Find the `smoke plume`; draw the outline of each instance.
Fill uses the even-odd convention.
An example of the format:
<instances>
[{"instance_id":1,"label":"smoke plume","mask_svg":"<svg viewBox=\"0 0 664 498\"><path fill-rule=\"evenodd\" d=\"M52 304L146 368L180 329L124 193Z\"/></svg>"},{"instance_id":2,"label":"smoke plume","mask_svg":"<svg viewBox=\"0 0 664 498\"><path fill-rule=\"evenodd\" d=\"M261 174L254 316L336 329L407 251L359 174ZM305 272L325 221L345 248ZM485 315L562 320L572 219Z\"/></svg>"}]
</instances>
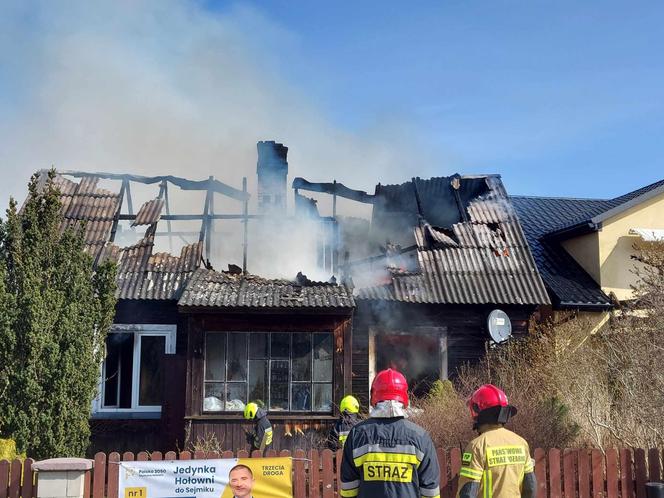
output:
<instances>
[{"instance_id":1,"label":"smoke plume","mask_svg":"<svg viewBox=\"0 0 664 498\"><path fill-rule=\"evenodd\" d=\"M0 174L0 200L4 209L10 195L23 200L29 175L40 168L76 169L92 171L130 172L143 175L172 174L198 180L213 176L240 189L242 176L248 176L250 192L255 193L256 141L276 140L289 146L289 180L300 175L317 182L337 179L352 187L373 190L374 184L401 181L435 163L422 148L406 122L396 115L389 125L384 118L368 129L349 131L333 124L298 83L288 80L288 54L274 52L273 46L297 49L298 38L253 8L235 6L216 14L198 4L174 0L38 2L9 1L2 4L0 15ZM198 203L190 208L200 212L203 204Z\"/></svg>"}]
</instances>

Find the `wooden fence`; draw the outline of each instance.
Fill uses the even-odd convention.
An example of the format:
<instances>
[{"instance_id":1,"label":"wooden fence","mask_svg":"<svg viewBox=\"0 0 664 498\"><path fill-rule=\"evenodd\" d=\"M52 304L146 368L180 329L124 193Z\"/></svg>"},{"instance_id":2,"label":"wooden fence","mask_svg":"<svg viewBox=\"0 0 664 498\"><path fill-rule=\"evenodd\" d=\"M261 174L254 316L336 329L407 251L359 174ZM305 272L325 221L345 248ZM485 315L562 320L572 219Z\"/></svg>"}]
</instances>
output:
<instances>
[{"instance_id":1,"label":"wooden fence","mask_svg":"<svg viewBox=\"0 0 664 498\"><path fill-rule=\"evenodd\" d=\"M646 482L662 482L662 451L655 449L647 450L639 449L607 450L605 454L598 450L564 450L552 449L548 452L536 448L534 455L536 463L535 468L538 484L538 498L646 498ZM335 454L329 450L306 452L302 450L276 452L268 449L265 457L284 456L293 456L293 498L336 498L339 468L337 464L341 459L341 452ZM215 458L249 457L246 451L241 451L236 454L230 451L221 453L189 452L169 452L164 455L160 452L124 453L96 454L93 470L86 475L85 486L85 498L118 498L119 461L180 460ZM31 467L34 460L28 459L23 463L16 459L12 462L0 461L0 498L36 498L36 479ZM450 450L438 449L438 457L441 470L441 498L454 498L461 461L461 452L457 448ZM253 452L252 457L261 456L260 452Z\"/></svg>"}]
</instances>

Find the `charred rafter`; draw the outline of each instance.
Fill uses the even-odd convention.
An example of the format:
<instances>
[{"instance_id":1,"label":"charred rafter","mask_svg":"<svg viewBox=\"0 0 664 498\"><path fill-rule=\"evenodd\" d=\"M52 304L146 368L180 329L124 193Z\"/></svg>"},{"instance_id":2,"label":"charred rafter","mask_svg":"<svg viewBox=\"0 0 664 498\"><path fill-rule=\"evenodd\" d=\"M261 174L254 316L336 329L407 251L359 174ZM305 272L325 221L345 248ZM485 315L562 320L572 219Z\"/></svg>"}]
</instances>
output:
<instances>
[{"instance_id":1,"label":"charred rafter","mask_svg":"<svg viewBox=\"0 0 664 498\"><path fill-rule=\"evenodd\" d=\"M301 177L297 177L293 179L292 188L294 189L315 192L319 192L342 197L359 202L369 204L373 204L375 200L376 196L363 191L351 189L340 183L336 182L318 183L310 182Z\"/></svg>"}]
</instances>

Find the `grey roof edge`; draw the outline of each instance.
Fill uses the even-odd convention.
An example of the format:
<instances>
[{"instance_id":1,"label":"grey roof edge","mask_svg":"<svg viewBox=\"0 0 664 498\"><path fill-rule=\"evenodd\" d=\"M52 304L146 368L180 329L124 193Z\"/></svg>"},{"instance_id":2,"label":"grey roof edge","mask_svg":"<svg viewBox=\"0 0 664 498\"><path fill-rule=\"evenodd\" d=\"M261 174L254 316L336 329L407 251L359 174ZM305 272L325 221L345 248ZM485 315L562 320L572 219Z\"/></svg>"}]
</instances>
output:
<instances>
[{"instance_id":1,"label":"grey roof edge","mask_svg":"<svg viewBox=\"0 0 664 498\"><path fill-rule=\"evenodd\" d=\"M509 197L511 198L526 199L533 199L537 200L541 199L544 200L583 201L592 201L605 202L613 200L609 198L591 198L577 197L555 196L542 196L528 195L510 194Z\"/></svg>"},{"instance_id":2,"label":"grey roof edge","mask_svg":"<svg viewBox=\"0 0 664 498\"><path fill-rule=\"evenodd\" d=\"M660 195L664 194L664 184L661 185L630 199L591 218L550 232L545 235L546 238L561 239L593 232L601 229L603 223L611 218L624 212L635 206ZM630 195L628 194L620 196L614 199Z\"/></svg>"},{"instance_id":3,"label":"grey roof edge","mask_svg":"<svg viewBox=\"0 0 664 498\"><path fill-rule=\"evenodd\" d=\"M491 178L501 180L502 183L502 178L501 174L496 173L478 174L461 174L457 172L449 175L433 176L425 178L419 176L415 176L409 179L407 179L399 183L377 184L381 187L394 187L399 186L410 183L414 180L428 181L433 180L447 179L451 179L455 177L462 179L487 179Z\"/></svg>"},{"instance_id":4,"label":"grey roof edge","mask_svg":"<svg viewBox=\"0 0 664 498\"><path fill-rule=\"evenodd\" d=\"M353 296L353 304L348 306L341 305L333 307L316 306L288 307L270 307L266 306L262 307L253 306L223 306L201 305L190 305L177 303L178 310L188 313L204 313L209 314L220 313L237 314L248 313L273 314L277 315L290 314L313 314L336 315L345 315L352 316L357 306L357 297Z\"/></svg>"},{"instance_id":5,"label":"grey roof edge","mask_svg":"<svg viewBox=\"0 0 664 498\"><path fill-rule=\"evenodd\" d=\"M664 193L664 184L661 185L631 199L592 218L591 221L596 224L599 224L635 206L660 195Z\"/></svg>"}]
</instances>

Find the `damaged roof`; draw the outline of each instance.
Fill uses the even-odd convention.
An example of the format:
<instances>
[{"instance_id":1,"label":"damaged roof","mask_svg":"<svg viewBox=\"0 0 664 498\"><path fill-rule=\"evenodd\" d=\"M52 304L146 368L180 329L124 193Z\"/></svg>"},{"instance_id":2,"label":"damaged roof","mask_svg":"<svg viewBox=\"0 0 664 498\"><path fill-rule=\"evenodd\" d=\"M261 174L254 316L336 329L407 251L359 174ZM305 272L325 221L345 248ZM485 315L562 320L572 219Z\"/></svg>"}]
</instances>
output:
<instances>
[{"instance_id":1,"label":"damaged roof","mask_svg":"<svg viewBox=\"0 0 664 498\"><path fill-rule=\"evenodd\" d=\"M417 252L418 271L413 272L392 271L390 283L358 289L357 298L364 299L436 304L511 304L532 305L549 304L549 299L515 212L508 198L499 176L493 175L467 177L455 175L424 180L418 178L400 185L378 186L375 194L383 200L374 204L374 223L378 223L388 237L398 230L404 230L400 241L407 245L411 239Z\"/></svg>"},{"instance_id":2,"label":"damaged roof","mask_svg":"<svg viewBox=\"0 0 664 498\"><path fill-rule=\"evenodd\" d=\"M154 253L154 238L150 236L143 239L136 244L125 248L120 248L113 245L109 246L109 257L117 261L117 295L118 299L143 300L175 300L179 298L186 283L193 272L199 267L202 256L203 242L197 242L183 247L179 257L164 252Z\"/></svg>"},{"instance_id":3,"label":"damaged roof","mask_svg":"<svg viewBox=\"0 0 664 498\"><path fill-rule=\"evenodd\" d=\"M85 223L84 238L87 250L96 261L110 238L115 218L119 212L121 200L119 193L115 193L104 189L97 188L98 179L93 177L84 178L80 183L73 182L57 174L53 181L60 191L61 209L64 219L59 230L62 234L68 227L77 228ZM45 180L45 174L41 176Z\"/></svg>"},{"instance_id":4,"label":"damaged roof","mask_svg":"<svg viewBox=\"0 0 664 498\"><path fill-rule=\"evenodd\" d=\"M224 273L199 267L190 279L177 304L182 307L231 309L236 308L267 309L291 308L314 309L352 309L355 305L351 290L344 285L307 281L300 283L286 280L266 279L252 275Z\"/></svg>"},{"instance_id":5,"label":"damaged roof","mask_svg":"<svg viewBox=\"0 0 664 498\"><path fill-rule=\"evenodd\" d=\"M61 210L64 217L61 227L61 233L67 228L80 226L85 223L85 248L91 255L96 263L109 259L117 263L117 289L116 294L119 299L165 300L178 300L189 277L201 264L203 243L197 242L183 247L179 256L154 252L154 232L165 202L161 199L150 200L141 206L132 225L150 225L146 236L137 243L128 247L120 247L112 243L114 229L119 218L122 199L121 193L98 188L99 177L93 176L85 176L77 183L57 174L54 179L54 184L60 189ZM47 172L41 172L41 181L46 182Z\"/></svg>"},{"instance_id":6,"label":"damaged roof","mask_svg":"<svg viewBox=\"0 0 664 498\"><path fill-rule=\"evenodd\" d=\"M150 225L158 222L161 216L161 213L165 204L165 199L158 198L146 202L141 206L135 218L132 222L131 226Z\"/></svg>"}]
</instances>

